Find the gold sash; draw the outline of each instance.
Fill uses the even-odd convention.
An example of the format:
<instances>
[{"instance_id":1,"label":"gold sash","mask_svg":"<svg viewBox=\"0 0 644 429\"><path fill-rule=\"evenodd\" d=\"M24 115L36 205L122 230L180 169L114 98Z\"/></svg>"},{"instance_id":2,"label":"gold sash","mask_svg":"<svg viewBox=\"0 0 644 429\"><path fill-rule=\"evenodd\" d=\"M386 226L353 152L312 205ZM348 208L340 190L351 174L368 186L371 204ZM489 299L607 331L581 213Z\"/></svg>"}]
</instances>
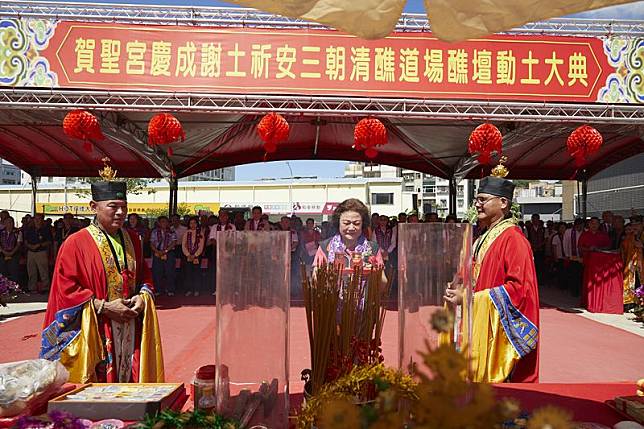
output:
<instances>
[{"instance_id":1,"label":"gold sash","mask_svg":"<svg viewBox=\"0 0 644 429\"><path fill-rule=\"evenodd\" d=\"M103 263L106 275L107 283L107 300L111 301L118 298L129 298L134 295L136 288L136 274L137 270L136 263L135 250L129 234L125 230L121 229L124 239L125 249L123 249L127 262L128 269L133 274L128 277L128 286L129 296L124 296L123 279L122 273L118 270L117 265L109 245L108 239L105 233L97 226L93 224L86 228L95 241Z\"/></svg>"}]
</instances>

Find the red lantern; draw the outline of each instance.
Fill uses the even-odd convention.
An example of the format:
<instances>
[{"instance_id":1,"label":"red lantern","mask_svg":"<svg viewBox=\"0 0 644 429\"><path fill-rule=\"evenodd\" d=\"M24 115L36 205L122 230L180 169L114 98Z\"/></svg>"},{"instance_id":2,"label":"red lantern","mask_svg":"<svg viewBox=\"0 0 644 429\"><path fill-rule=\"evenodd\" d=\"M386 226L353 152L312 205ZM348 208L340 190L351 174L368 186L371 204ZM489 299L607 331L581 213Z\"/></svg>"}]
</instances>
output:
<instances>
[{"instance_id":1,"label":"red lantern","mask_svg":"<svg viewBox=\"0 0 644 429\"><path fill-rule=\"evenodd\" d=\"M160 145L168 145L179 140L184 141L185 139L185 133L179 120L172 115L167 113L161 113L154 116L150 121L148 125L148 142L149 146ZM172 156L173 152L170 146L167 151L169 156Z\"/></svg>"},{"instance_id":2,"label":"red lantern","mask_svg":"<svg viewBox=\"0 0 644 429\"><path fill-rule=\"evenodd\" d=\"M567 146L569 154L575 159L575 164L579 167L583 166L586 161L586 156L597 152L600 148L603 142L603 137L596 129L588 125L582 125L572 132L567 141Z\"/></svg>"},{"instance_id":3,"label":"red lantern","mask_svg":"<svg viewBox=\"0 0 644 429\"><path fill-rule=\"evenodd\" d=\"M387 142L387 131L385 126L378 118L364 118L357 123L354 130L354 143L353 148L357 150L364 150L366 156L371 159L375 158L378 153L375 147L385 145Z\"/></svg>"},{"instance_id":4,"label":"red lantern","mask_svg":"<svg viewBox=\"0 0 644 429\"><path fill-rule=\"evenodd\" d=\"M482 164L489 164L491 159L491 152L496 151L500 157L502 153L502 134L496 126L490 123L484 123L475 128L470 135L468 145L468 150L470 154L478 153L478 161Z\"/></svg>"},{"instance_id":5,"label":"red lantern","mask_svg":"<svg viewBox=\"0 0 644 429\"><path fill-rule=\"evenodd\" d=\"M96 117L91 113L81 109L71 111L66 115L63 121L63 131L68 136L79 139L84 141L83 146L86 151L91 152L92 150L92 145L89 139L99 140L103 140L104 137L101 131L99 123Z\"/></svg>"},{"instance_id":6,"label":"red lantern","mask_svg":"<svg viewBox=\"0 0 644 429\"><path fill-rule=\"evenodd\" d=\"M264 143L264 148L266 153L274 153L277 149L277 145L287 140L289 136L290 126L284 117L277 113L273 113L266 114L259 122L256 129L259 136Z\"/></svg>"}]
</instances>

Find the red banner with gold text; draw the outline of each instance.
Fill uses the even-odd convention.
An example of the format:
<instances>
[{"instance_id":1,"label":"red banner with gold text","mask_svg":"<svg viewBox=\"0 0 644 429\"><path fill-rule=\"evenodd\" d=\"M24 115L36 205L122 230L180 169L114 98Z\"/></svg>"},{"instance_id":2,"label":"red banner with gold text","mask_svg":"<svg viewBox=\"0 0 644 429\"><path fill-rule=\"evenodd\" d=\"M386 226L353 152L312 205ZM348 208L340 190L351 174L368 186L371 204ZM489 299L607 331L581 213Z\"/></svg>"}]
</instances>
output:
<instances>
[{"instance_id":1,"label":"red banner with gold text","mask_svg":"<svg viewBox=\"0 0 644 429\"><path fill-rule=\"evenodd\" d=\"M40 54L47 59L57 78L57 87L185 92L245 93L418 98L596 102L609 74L615 72L604 53L602 40L595 38L536 36L498 36L455 44L441 42L427 33L395 33L386 39L369 41L332 31L125 25L93 23L59 22L47 46Z\"/></svg>"}]
</instances>

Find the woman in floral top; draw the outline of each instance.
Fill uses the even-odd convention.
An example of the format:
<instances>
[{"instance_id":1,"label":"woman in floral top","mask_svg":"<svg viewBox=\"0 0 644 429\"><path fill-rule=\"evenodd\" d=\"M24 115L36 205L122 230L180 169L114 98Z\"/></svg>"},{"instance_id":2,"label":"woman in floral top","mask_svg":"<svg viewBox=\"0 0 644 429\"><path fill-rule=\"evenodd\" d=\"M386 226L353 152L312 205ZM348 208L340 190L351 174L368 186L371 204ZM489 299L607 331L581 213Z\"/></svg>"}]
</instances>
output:
<instances>
[{"instance_id":1,"label":"woman in floral top","mask_svg":"<svg viewBox=\"0 0 644 429\"><path fill-rule=\"evenodd\" d=\"M333 216L333 224L339 233L321 243L313 261L313 266L319 266L328 263L337 263L346 268L352 267L358 259L365 269L384 266L381 252L376 242L367 240L363 233L364 227L368 225L370 220L368 207L358 199L348 199L341 203L336 209Z\"/></svg>"},{"instance_id":2,"label":"woman in floral top","mask_svg":"<svg viewBox=\"0 0 644 429\"><path fill-rule=\"evenodd\" d=\"M186 296L190 296L194 293L195 296L199 296L202 281L201 260L204 250L206 237L204 229L199 226L198 218L196 216L190 218L187 230L183 236L182 241L182 249L186 259L185 276L185 281L184 286L186 290Z\"/></svg>"}]
</instances>

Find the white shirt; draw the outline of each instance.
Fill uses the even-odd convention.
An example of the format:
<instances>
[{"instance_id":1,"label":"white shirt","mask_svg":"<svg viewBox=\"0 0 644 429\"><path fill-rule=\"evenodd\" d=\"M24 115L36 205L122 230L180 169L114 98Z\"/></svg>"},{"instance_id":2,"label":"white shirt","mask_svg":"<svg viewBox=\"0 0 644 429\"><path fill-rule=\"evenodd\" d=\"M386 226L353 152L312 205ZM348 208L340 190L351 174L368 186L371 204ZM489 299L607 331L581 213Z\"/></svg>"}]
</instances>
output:
<instances>
[{"instance_id":1,"label":"white shirt","mask_svg":"<svg viewBox=\"0 0 644 429\"><path fill-rule=\"evenodd\" d=\"M574 229L574 227L566 230L564 236L563 249L565 257L569 257L573 256L573 252L571 244L572 238L572 232ZM575 230L575 234L576 234L574 246L576 247L577 251L577 256L581 258L581 254L578 249L578 242L584 230L578 231Z\"/></svg>"},{"instance_id":2,"label":"white shirt","mask_svg":"<svg viewBox=\"0 0 644 429\"><path fill-rule=\"evenodd\" d=\"M566 240L561 238L560 238L559 234L555 234L552 238L552 242L551 240L552 246L553 256L557 259L562 259L564 258L563 247L563 240Z\"/></svg>"},{"instance_id":3,"label":"white shirt","mask_svg":"<svg viewBox=\"0 0 644 429\"><path fill-rule=\"evenodd\" d=\"M217 232L224 231L223 226L224 225L218 224L215 226L211 227L208 239L211 240L216 240L216 238ZM226 231L236 231L236 228L234 224L228 222Z\"/></svg>"},{"instance_id":4,"label":"white shirt","mask_svg":"<svg viewBox=\"0 0 644 429\"><path fill-rule=\"evenodd\" d=\"M186 226L180 225L180 226L172 228L176 234L177 240L178 243L182 243L183 236L187 230L188 229Z\"/></svg>"}]
</instances>

